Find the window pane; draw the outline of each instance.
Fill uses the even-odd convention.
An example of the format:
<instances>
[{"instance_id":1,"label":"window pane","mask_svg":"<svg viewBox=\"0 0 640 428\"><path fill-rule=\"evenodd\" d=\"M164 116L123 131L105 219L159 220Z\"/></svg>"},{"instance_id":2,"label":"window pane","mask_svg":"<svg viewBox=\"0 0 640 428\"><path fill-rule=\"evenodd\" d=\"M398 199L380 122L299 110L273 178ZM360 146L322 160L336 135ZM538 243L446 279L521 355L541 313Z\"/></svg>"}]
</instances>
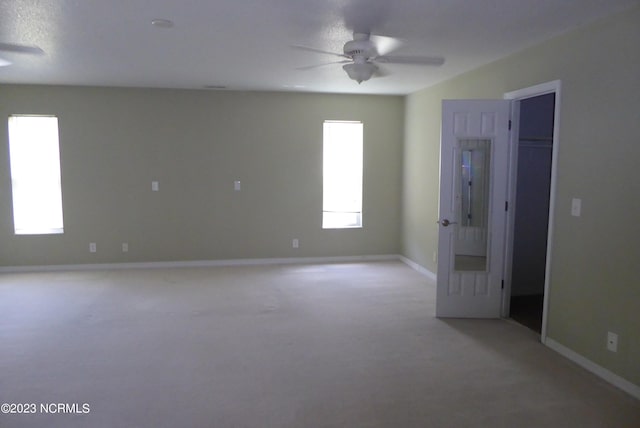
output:
<instances>
[{"instance_id":1,"label":"window pane","mask_svg":"<svg viewBox=\"0 0 640 428\"><path fill-rule=\"evenodd\" d=\"M63 233L62 199L58 131L58 121L56 117L42 116L9 116L9 142L13 203L14 230L16 234L40 234Z\"/></svg>"},{"instance_id":2,"label":"window pane","mask_svg":"<svg viewBox=\"0 0 640 428\"><path fill-rule=\"evenodd\" d=\"M361 227L362 204L363 150L363 124L359 122L341 122L325 121L323 129L323 228L336 228Z\"/></svg>"}]
</instances>

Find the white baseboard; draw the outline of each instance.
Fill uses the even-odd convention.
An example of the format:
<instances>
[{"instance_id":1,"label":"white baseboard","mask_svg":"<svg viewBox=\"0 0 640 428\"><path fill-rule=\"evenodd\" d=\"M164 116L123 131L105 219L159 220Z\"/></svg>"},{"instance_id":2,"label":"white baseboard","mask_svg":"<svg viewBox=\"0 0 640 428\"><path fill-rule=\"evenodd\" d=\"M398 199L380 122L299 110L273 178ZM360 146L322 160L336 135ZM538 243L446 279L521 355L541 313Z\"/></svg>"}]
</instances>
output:
<instances>
[{"instance_id":1,"label":"white baseboard","mask_svg":"<svg viewBox=\"0 0 640 428\"><path fill-rule=\"evenodd\" d=\"M605 368L597 364L559 343L548 337L547 337L544 343L545 345L587 370L636 398L640 400L640 386L634 384L619 376Z\"/></svg>"},{"instance_id":2,"label":"white baseboard","mask_svg":"<svg viewBox=\"0 0 640 428\"><path fill-rule=\"evenodd\" d=\"M404 256L399 256L399 259L413 269L422 274L431 280L435 282L437 279L437 275L424 267L413 261L409 259Z\"/></svg>"},{"instance_id":3,"label":"white baseboard","mask_svg":"<svg viewBox=\"0 0 640 428\"><path fill-rule=\"evenodd\" d=\"M329 263L346 263L380 261L399 260L400 256L396 254L380 255L343 256L327 257L272 258L250 259L232 259L210 260L180 261L154 262L116 263L82 264L54 265L22 266L12 266L0 267L0 273L45 272L103 270L132 269L167 268L200 267L233 266L268 265L287 264L306 264Z\"/></svg>"}]
</instances>

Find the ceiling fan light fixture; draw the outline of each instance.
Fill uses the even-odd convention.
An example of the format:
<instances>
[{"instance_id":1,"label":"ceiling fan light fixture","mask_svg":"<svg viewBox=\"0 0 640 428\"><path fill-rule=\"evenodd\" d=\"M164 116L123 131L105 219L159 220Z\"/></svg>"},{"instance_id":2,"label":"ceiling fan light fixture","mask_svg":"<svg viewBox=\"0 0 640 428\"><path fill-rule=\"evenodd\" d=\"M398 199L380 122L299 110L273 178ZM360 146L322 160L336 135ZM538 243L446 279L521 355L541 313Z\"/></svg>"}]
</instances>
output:
<instances>
[{"instance_id":1,"label":"ceiling fan light fixture","mask_svg":"<svg viewBox=\"0 0 640 428\"><path fill-rule=\"evenodd\" d=\"M378 68L376 65L369 62L362 63L355 63L345 64L343 67L350 79L357 81L359 84L370 79L375 72Z\"/></svg>"}]
</instances>

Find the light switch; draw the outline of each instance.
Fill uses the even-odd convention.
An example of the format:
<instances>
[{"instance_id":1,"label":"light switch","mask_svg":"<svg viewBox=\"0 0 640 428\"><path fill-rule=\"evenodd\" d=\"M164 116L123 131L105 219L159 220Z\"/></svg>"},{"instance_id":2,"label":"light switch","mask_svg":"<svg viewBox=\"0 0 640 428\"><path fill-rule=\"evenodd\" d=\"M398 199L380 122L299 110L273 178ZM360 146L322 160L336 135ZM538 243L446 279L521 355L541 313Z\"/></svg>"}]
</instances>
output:
<instances>
[{"instance_id":1,"label":"light switch","mask_svg":"<svg viewBox=\"0 0 640 428\"><path fill-rule=\"evenodd\" d=\"M157 181L152 181L152 191L159 191L159 182Z\"/></svg>"},{"instance_id":2,"label":"light switch","mask_svg":"<svg viewBox=\"0 0 640 428\"><path fill-rule=\"evenodd\" d=\"M241 189L241 181L237 180L238 181L234 181L234 190L236 191L240 191Z\"/></svg>"},{"instance_id":3,"label":"light switch","mask_svg":"<svg viewBox=\"0 0 640 428\"><path fill-rule=\"evenodd\" d=\"M581 199L577 198L573 198L572 200L571 209L571 215L576 217L580 217L581 215Z\"/></svg>"}]
</instances>

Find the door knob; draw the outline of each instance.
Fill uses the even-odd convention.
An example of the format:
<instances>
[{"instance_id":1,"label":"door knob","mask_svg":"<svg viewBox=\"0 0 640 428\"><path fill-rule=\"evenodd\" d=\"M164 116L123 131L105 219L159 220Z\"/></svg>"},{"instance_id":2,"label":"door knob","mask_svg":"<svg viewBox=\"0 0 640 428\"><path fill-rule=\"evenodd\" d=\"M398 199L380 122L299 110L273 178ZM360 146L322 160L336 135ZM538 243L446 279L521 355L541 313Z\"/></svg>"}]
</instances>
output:
<instances>
[{"instance_id":1,"label":"door knob","mask_svg":"<svg viewBox=\"0 0 640 428\"><path fill-rule=\"evenodd\" d=\"M457 224L457 222L452 222L445 218L446 219L442 219L444 220L437 222L440 224L445 227L449 226L451 224Z\"/></svg>"}]
</instances>

